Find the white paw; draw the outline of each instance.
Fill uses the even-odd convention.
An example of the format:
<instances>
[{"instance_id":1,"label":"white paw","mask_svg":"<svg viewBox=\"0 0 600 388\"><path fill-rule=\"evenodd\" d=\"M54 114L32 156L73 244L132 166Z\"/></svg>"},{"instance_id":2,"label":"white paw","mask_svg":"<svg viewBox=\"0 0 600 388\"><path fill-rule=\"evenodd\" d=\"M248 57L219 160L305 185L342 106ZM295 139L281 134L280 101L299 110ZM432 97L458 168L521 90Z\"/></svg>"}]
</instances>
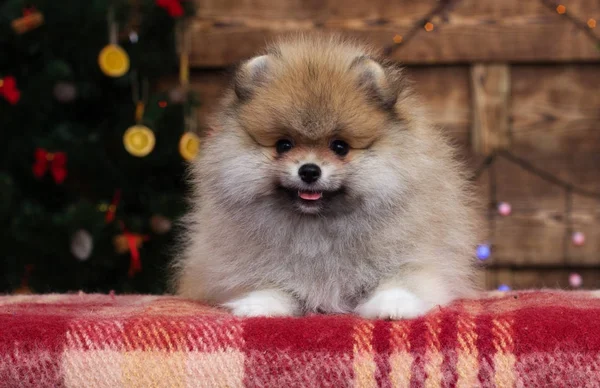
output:
<instances>
[{"instance_id":1,"label":"white paw","mask_svg":"<svg viewBox=\"0 0 600 388\"><path fill-rule=\"evenodd\" d=\"M229 309L235 316L250 317L258 317L263 316L267 317L282 316L291 316L298 315L299 311L298 304L295 299L291 296L282 292L274 290L263 290L251 292L237 299L235 299L223 304L224 307Z\"/></svg>"},{"instance_id":2,"label":"white paw","mask_svg":"<svg viewBox=\"0 0 600 388\"><path fill-rule=\"evenodd\" d=\"M364 318L375 319L406 319L415 318L424 315L428 309L425 303L414 294L402 288L393 288L374 292L370 299L356 307L355 312Z\"/></svg>"}]
</instances>

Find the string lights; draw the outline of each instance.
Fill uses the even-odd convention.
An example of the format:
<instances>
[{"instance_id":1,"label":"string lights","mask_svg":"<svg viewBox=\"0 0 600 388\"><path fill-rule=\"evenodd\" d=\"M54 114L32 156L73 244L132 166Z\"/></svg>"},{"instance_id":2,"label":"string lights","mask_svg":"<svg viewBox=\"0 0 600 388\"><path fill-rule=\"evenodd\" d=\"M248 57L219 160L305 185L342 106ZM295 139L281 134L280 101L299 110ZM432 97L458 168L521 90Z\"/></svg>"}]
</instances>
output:
<instances>
[{"instance_id":1,"label":"string lights","mask_svg":"<svg viewBox=\"0 0 600 388\"><path fill-rule=\"evenodd\" d=\"M503 202L496 204L495 198L496 176L492 173L494 163L498 158L502 158L538 177L554 185L562 188L565 192L565 231L563 247L564 263L568 262L568 243L578 247L584 245L585 241L585 235L581 231L573 231L571 212L572 214L572 198L573 194L577 194L589 198L600 200L600 192L596 192L576 186L538 168L529 162L514 155L508 151L504 150L500 150L488 155L478 167L472 176L471 181L477 180L483 172L489 170L490 174L489 180L491 199L490 208L495 208L503 216L509 216L511 212L510 204ZM492 254L492 244L488 243L477 246L476 255L479 260L484 261L489 259ZM574 289L582 285L581 275L574 273L569 276L569 282ZM492 215L488 217L488 231L493 232L494 228L493 221L495 217Z\"/></svg>"},{"instance_id":2,"label":"string lights","mask_svg":"<svg viewBox=\"0 0 600 388\"><path fill-rule=\"evenodd\" d=\"M503 216L508 216L511 214L512 208L510 204L506 202L500 202L498 205L497 210L498 208L498 213Z\"/></svg>"},{"instance_id":3,"label":"string lights","mask_svg":"<svg viewBox=\"0 0 600 388\"><path fill-rule=\"evenodd\" d=\"M385 47L383 51L385 55L390 55L401 47L407 44L409 40L413 38L417 33L423 29L427 32L432 32L435 28L433 19L438 16L446 13L462 0L438 0L436 5L422 18L416 21L409 30L403 35L396 34L393 38L393 44ZM589 18L586 23L569 13L565 5L552 0L540 0L542 4L550 8L561 16L565 17L575 26L586 34L591 40L595 42L597 47L600 49L600 37L596 36L592 30L596 28L597 22L594 18Z\"/></svg>"},{"instance_id":4,"label":"string lights","mask_svg":"<svg viewBox=\"0 0 600 388\"><path fill-rule=\"evenodd\" d=\"M498 287L498 291L505 292L507 292L511 290L511 289L508 285L504 284L502 284Z\"/></svg>"},{"instance_id":5,"label":"string lights","mask_svg":"<svg viewBox=\"0 0 600 388\"><path fill-rule=\"evenodd\" d=\"M435 17L446 12L457 3L461 0L439 0L435 7L422 18L416 21L409 30L403 35L396 34L393 38L393 44L385 47L383 51L385 55L389 56L400 47L407 44L417 33L423 29L427 32L433 31L435 27L432 21Z\"/></svg>"},{"instance_id":6,"label":"string lights","mask_svg":"<svg viewBox=\"0 0 600 388\"><path fill-rule=\"evenodd\" d=\"M476 180L484 171L489 170L489 175L490 208L488 214L488 229L493 235L495 228L495 219L494 210L502 216L507 217L513 212L510 203L496 201L496 178L493 165L497 158L501 157L529 172L557 186L562 187L565 192L565 232L563 240L563 254L565 263L568 262L568 244L578 247L585 243L585 235L580 231L573 231L571 214L572 210L573 194L579 195L600 200L600 193L577 187L551 174L541 170L524 160L519 158L507 151L501 151L489 154L476 170L471 180ZM389 56L406 44L423 29L427 32L432 32L435 28L433 21L436 17L446 13L461 0L438 0L437 4L422 18L416 21L404 35L396 34L393 38L393 43L382 50L384 54ZM569 13L565 5L552 0L539 0L543 4L567 19L576 27L585 33L596 45L600 50L600 38L591 31L596 28L597 23L595 19L589 18L585 23ZM488 260L492 255L493 244L489 242L477 246L476 251L477 258L482 261ZM581 275L574 273L569 278L569 282L572 287L576 288L582 285ZM509 291L510 287L503 284L498 289L502 291ZM494 241L491 235L489 241Z\"/></svg>"},{"instance_id":7,"label":"string lights","mask_svg":"<svg viewBox=\"0 0 600 388\"><path fill-rule=\"evenodd\" d=\"M600 37L596 36L592 30L596 27L596 19L590 18L585 22L580 20L569 11L565 5L552 0L540 0L545 6L556 11L560 15L568 20L577 28L587 35L595 44L598 49L600 49Z\"/></svg>"}]
</instances>

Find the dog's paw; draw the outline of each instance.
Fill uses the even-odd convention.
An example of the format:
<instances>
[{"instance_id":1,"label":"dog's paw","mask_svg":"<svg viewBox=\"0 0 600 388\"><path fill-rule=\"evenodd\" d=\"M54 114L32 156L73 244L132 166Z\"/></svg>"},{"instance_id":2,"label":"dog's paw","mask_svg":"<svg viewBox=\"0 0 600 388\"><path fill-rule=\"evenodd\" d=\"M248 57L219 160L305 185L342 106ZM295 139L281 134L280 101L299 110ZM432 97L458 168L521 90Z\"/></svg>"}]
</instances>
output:
<instances>
[{"instance_id":1,"label":"dog's paw","mask_svg":"<svg viewBox=\"0 0 600 388\"><path fill-rule=\"evenodd\" d=\"M231 311L233 315L244 317L261 317L294 316L299 314L299 307L297 302L292 296L276 290L261 290L251 292L237 299L235 299L223 304L223 306Z\"/></svg>"},{"instance_id":2,"label":"dog's paw","mask_svg":"<svg viewBox=\"0 0 600 388\"><path fill-rule=\"evenodd\" d=\"M412 293L402 288L393 288L384 290L377 291L365 302L356 307L355 312L364 318L373 319L409 319L418 317L424 315L428 309L426 305L422 300Z\"/></svg>"}]
</instances>

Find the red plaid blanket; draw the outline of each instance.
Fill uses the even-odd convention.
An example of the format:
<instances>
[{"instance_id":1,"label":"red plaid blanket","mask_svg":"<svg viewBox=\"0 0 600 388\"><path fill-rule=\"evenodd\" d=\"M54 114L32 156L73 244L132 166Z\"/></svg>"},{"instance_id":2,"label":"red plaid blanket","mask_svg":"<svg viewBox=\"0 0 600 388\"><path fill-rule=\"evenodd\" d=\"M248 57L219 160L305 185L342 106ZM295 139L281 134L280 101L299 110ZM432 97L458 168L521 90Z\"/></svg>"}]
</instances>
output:
<instances>
[{"instance_id":1,"label":"red plaid blanket","mask_svg":"<svg viewBox=\"0 0 600 388\"><path fill-rule=\"evenodd\" d=\"M312 316L300 318L266 318L238 319L220 310L168 296L60 295L0 297L0 387L348 387L599 387L600 380L600 294L592 292L533 291L514 293L491 293L478 300L461 301L442 309L437 309L425 317L408 321L369 321L353 316Z\"/></svg>"}]
</instances>

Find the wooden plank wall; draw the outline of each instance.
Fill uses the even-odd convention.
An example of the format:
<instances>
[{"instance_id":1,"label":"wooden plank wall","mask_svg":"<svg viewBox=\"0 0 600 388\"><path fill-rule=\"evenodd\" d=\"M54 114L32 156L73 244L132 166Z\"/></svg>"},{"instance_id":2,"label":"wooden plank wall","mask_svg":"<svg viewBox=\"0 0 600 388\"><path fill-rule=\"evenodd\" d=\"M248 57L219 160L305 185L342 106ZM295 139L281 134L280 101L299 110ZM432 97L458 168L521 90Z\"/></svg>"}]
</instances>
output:
<instances>
[{"instance_id":1,"label":"wooden plank wall","mask_svg":"<svg viewBox=\"0 0 600 388\"><path fill-rule=\"evenodd\" d=\"M449 12L433 20L434 31L420 32L407 44L392 54L393 58L403 63L427 104L435 122L449 132L474 168L492 150L505 149L563 180L589 190L600 191L600 52L589 38L565 19L536 0L461 0ZM494 251L482 274L482 280L488 289L506 283L514 288L547 287L568 287L568 275L573 271L581 274L586 288L600 288L600 200L573 195L570 222L565 213L565 191L502 158L478 179L480 194L488 201L504 201L511 204L513 212L509 217L494 216L490 223ZM229 79L229 69L239 61L252 55L273 37L295 31L334 31L357 37L382 47L391 43L394 36L403 34L435 5L437 1L339 0L305 1L293 0L197 0L198 12L192 27L192 85L199 93L202 104L199 114L201 123L214 106ZM600 18L600 2L596 0L565 0L568 11L585 21L590 17ZM585 233L587 242L579 248L564 239L569 221L573 229ZM490 172L495 176L494 194L490 195Z\"/></svg>"},{"instance_id":2,"label":"wooden plank wall","mask_svg":"<svg viewBox=\"0 0 600 388\"><path fill-rule=\"evenodd\" d=\"M193 26L195 39L192 62L198 66L221 67L250 56L268 40L277 35L291 31L313 31L317 29L340 32L367 40L377 45L386 46L396 34L403 35L437 4L437 0L410 1L366 0L196 0L199 16ZM597 61L599 55L594 45L589 42L581 31L574 30L568 22L536 0L458 0L451 11L432 21L435 29L429 33L423 33L394 55L394 59L410 64L468 63L481 62ZM568 0L568 11L582 16L584 20L599 13L600 5L597 0Z\"/></svg>"}]
</instances>

